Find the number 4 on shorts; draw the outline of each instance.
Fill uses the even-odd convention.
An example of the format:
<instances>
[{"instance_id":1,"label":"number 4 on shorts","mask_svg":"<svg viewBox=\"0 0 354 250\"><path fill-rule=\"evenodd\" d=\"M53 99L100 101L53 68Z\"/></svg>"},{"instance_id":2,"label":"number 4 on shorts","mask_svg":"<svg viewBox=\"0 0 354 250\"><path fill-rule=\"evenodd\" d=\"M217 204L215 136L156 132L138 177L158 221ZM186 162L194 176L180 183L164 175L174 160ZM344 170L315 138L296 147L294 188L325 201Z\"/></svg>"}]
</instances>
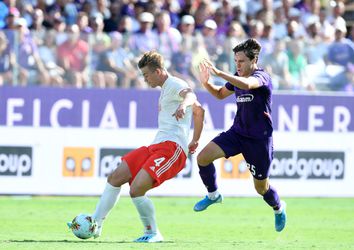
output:
<instances>
[{"instance_id":1,"label":"number 4 on shorts","mask_svg":"<svg viewBox=\"0 0 354 250\"><path fill-rule=\"evenodd\" d=\"M156 168L157 166L158 168L165 159L165 157L161 157L159 158L158 158L154 160Z\"/></svg>"}]
</instances>

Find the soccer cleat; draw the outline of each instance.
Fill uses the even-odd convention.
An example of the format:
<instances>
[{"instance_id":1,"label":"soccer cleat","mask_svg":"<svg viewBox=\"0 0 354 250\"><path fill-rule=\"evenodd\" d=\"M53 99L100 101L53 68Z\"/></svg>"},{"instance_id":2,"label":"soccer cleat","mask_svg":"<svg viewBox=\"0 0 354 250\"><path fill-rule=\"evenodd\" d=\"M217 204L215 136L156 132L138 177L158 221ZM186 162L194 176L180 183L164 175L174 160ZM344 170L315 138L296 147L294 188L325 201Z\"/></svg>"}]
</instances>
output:
<instances>
[{"instance_id":1,"label":"soccer cleat","mask_svg":"<svg viewBox=\"0 0 354 250\"><path fill-rule=\"evenodd\" d=\"M283 201L281 201L281 212L279 213L275 212L275 229L277 232L281 232L284 228L286 224L286 203Z\"/></svg>"},{"instance_id":2,"label":"soccer cleat","mask_svg":"<svg viewBox=\"0 0 354 250\"><path fill-rule=\"evenodd\" d=\"M223 197L220 193L217 199L213 200L209 199L209 198L206 194L205 198L195 204L194 208L195 209L193 210L197 212L202 211L208 208L208 206L209 206L216 203L222 203L223 199Z\"/></svg>"},{"instance_id":3,"label":"soccer cleat","mask_svg":"<svg viewBox=\"0 0 354 250\"><path fill-rule=\"evenodd\" d=\"M162 235L158 232L157 233L149 234L145 234L142 236L134 240L134 242L143 243L149 243L162 242L163 240L163 239Z\"/></svg>"},{"instance_id":4,"label":"soccer cleat","mask_svg":"<svg viewBox=\"0 0 354 250\"><path fill-rule=\"evenodd\" d=\"M98 226L94 235L93 234L94 239L95 239L101 236L102 230L102 226Z\"/></svg>"}]
</instances>

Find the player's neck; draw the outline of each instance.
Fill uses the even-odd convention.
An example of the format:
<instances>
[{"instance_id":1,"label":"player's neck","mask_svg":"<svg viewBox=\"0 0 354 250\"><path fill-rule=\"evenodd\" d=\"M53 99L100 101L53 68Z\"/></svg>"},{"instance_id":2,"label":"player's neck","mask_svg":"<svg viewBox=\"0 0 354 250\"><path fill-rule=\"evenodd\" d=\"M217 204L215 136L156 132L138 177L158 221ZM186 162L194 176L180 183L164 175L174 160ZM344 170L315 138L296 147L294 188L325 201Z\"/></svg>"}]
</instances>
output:
<instances>
[{"instance_id":1,"label":"player's neck","mask_svg":"<svg viewBox=\"0 0 354 250\"><path fill-rule=\"evenodd\" d=\"M165 70L162 72L161 79L161 85L160 86L162 87L164 83L165 83L169 76L168 72Z\"/></svg>"}]
</instances>

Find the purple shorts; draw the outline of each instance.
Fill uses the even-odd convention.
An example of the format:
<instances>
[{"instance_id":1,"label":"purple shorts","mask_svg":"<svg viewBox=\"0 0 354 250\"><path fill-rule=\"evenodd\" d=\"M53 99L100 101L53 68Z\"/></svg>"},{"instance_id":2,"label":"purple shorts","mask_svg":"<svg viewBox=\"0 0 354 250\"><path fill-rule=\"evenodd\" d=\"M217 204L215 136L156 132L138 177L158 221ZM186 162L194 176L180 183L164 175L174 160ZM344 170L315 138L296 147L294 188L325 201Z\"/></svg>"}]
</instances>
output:
<instances>
[{"instance_id":1,"label":"purple shorts","mask_svg":"<svg viewBox=\"0 0 354 250\"><path fill-rule=\"evenodd\" d=\"M255 179L261 180L266 179L269 175L269 171L271 162L273 158L273 141L272 137L267 138L263 139L255 139L243 136L237 133L231 128L227 131L221 133L212 140L215 143L224 151L226 158L242 153L243 156L251 173Z\"/></svg>"}]
</instances>

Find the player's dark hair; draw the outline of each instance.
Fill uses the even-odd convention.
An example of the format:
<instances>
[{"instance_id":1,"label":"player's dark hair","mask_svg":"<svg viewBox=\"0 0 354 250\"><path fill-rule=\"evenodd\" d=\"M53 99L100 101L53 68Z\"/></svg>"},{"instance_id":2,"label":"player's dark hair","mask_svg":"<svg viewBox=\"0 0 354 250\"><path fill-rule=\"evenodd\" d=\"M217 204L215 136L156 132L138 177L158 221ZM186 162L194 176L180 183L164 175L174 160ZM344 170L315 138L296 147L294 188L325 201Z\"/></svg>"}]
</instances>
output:
<instances>
[{"instance_id":1,"label":"player's dark hair","mask_svg":"<svg viewBox=\"0 0 354 250\"><path fill-rule=\"evenodd\" d=\"M258 61L258 57L261 49L261 45L260 44L256 39L252 38L251 38L239 44L234 47L233 52L235 53L243 51L247 57L251 60L252 60L255 58L256 58L256 62Z\"/></svg>"},{"instance_id":2,"label":"player's dark hair","mask_svg":"<svg viewBox=\"0 0 354 250\"><path fill-rule=\"evenodd\" d=\"M139 59L138 65L139 69L143 68L147 66L150 70L155 70L159 68L161 69L164 68L164 60L162 56L158 53L155 51L148 51L150 52L145 52L140 60Z\"/></svg>"}]
</instances>

